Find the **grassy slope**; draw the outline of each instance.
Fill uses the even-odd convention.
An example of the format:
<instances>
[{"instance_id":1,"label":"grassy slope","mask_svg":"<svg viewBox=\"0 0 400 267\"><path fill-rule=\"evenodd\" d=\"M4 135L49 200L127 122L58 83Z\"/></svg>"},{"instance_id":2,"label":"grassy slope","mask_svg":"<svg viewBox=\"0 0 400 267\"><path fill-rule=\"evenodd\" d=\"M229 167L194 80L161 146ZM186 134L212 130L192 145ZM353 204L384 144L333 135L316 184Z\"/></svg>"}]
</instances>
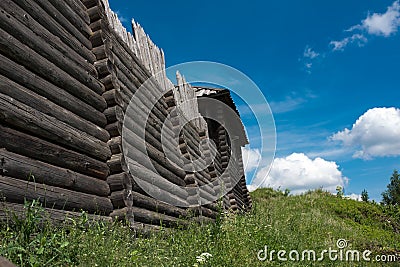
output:
<instances>
[{"instance_id":1,"label":"grassy slope","mask_svg":"<svg viewBox=\"0 0 400 267\"><path fill-rule=\"evenodd\" d=\"M74 227L65 227L57 229L50 227L35 229L35 217L33 213L27 221L19 222L19 226L11 228L3 226L0 232L0 254L23 266L63 265L96 266L197 266L260 266L400 266L400 262L395 264L332 262L328 260L318 263L307 261L301 262L259 261L256 253L266 245L271 249L278 250L282 249L303 251L312 249L319 252L330 247L335 249L337 239L346 239L351 249L365 250L370 249L374 254L394 254L400 250L400 234L396 233L400 228L397 221L384 214L379 206L373 204L341 199L321 191L309 193L305 195L284 197L282 193L264 189L252 193L254 208L250 214L235 216L231 215L214 225L192 226L186 230L158 233L149 238L134 239L132 231L119 224L113 226L95 225L87 229L81 226L82 222L77 222ZM205 251L213 256L204 263L197 262L195 258Z\"/></svg>"}]
</instances>

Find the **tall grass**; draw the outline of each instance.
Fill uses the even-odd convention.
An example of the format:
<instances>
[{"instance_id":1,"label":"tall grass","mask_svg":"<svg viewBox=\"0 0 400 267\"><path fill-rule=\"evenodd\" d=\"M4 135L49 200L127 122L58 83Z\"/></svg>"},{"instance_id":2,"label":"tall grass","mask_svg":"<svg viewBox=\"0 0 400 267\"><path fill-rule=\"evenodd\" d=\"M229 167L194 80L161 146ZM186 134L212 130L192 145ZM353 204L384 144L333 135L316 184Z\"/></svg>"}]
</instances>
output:
<instances>
[{"instance_id":1,"label":"tall grass","mask_svg":"<svg viewBox=\"0 0 400 267\"><path fill-rule=\"evenodd\" d=\"M4 256L21 266L399 266L400 262L394 263L330 261L327 256L323 262L306 261L279 261L276 256L273 261L260 261L257 257L258 252L268 246L268 251L275 250L298 251L311 250L320 251L331 248L337 248L338 239L345 239L348 245L347 249L363 251L367 249L372 251L371 258L379 254L391 255L400 252L399 221L396 210L388 211L376 204L360 202L338 198L320 190L308 193L301 196L287 196L283 193L267 189L252 192L254 207L248 214L228 214L214 224L202 225L194 224L183 230L163 230L153 233L148 237L137 237L133 231L121 223L107 224L94 222L87 227L88 222L83 213L81 220L76 220L73 224L56 227L49 224L38 226L38 204L27 204L27 215L25 220L15 219L16 223L2 226L0 230L0 255Z\"/></svg>"}]
</instances>

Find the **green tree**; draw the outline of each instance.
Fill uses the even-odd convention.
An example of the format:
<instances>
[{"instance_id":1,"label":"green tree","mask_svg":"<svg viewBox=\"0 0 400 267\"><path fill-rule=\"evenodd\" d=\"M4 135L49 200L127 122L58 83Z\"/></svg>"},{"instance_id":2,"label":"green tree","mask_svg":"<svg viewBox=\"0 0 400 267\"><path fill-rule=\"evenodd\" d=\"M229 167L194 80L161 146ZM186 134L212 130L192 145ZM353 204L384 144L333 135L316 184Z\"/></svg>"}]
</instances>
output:
<instances>
[{"instance_id":1,"label":"green tree","mask_svg":"<svg viewBox=\"0 0 400 267\"><path fill-rule=\"evenodd\" d=\"M382 193L383 201L381 202L385 205L399 205L400 203L400 176L397 170L394 170L394 171L390 179L390 183L387 186L387 190Z\"/></svg>"},{"instance_id":2,"label":"green tree","mask_svg":"<svg viewBox=\"0 0 400 267\"><path fill-rule=\"evenodd\" d=\"M362 201L367 202L368 202L369 198L369 196L367 190L364 189L361 193L361 197Z\"/></svg>"}]
</instances>

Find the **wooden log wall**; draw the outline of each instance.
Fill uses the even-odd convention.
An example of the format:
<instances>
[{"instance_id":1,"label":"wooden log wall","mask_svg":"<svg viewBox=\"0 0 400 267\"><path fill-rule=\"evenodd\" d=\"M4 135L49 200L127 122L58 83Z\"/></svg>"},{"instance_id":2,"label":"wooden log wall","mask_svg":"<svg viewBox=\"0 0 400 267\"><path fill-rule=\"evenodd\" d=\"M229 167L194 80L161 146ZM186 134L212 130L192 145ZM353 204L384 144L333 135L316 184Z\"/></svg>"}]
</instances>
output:
<instances>
[{"instance_id":1,"label":"wooden log wall","mask_svg":"<svg viewBox=\"0 0 400 267\"><path fill-rule=\"evenodd\" d=\"M96 60L90 40L92 32L89 26L89 18L86 7L80 1L6 0L0 2L0 188L0 195L7 205L17 207L27 200L39 199L47 208L77 212L81 210L108 216L114 210L109 198L110 188L106 181L109 171L106 160L112 155L107 145L110 135L105 129L107 120L103 113L107 105L102 95L105 90L103 83L98 79L98 73L94 65ZM54 219L59 219L61 213L52 212Z\"/></svg>"},{"instance_id":2,"label":"wooden log wall","mask_svg":"<svg viewBox=\"0 0 400 267\"><path fill-rule=\"evenodd\" d=\"M223 129L219 129L216 148L206 143L210 131L198 110L195 91L178 72L176 87L166 76L164 54L151 40L138 23L132 21L133 35L126 31L115 13L111 11L107 0L3 0L0 4L0 194L5 201L3 206L15 207L18 212L25 200L39 199L57 222L65 214L76 215L81 210L100 215L104 218L127 219L131 224L144 229L156 229L160 222L166 226L185 225L188 218L198 221L212 221L218 216L218 206L214 200L221 185L213 184L224 171L230 149L225 140ZM241 176L241 182L224 198L225 208L246 209L252 205L245 184L242 164L240 160L235 163L235 169L225 175ZM160 195L180 204L176 207L153 198L137 184L138 179ZM145 90L133 105L129 105L133 96L143 85ZM139 127L145 128L145 138L140 137ZM124 128L124 147L122 147L122 132Z\"/></svg>"}]
</instances>

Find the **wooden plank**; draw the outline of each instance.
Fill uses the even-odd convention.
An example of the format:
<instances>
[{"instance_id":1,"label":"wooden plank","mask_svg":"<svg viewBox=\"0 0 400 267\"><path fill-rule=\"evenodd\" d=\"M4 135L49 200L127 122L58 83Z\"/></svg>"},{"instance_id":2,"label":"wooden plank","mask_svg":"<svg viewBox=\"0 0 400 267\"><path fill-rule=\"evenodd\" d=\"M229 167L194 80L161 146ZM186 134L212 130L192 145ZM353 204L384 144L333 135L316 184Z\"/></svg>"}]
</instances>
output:
<instances>
[{"instance_id":1,"label":"wooden plank","mask_svg":"<svg viewBox=\"0 0 400 267\"><path fill-rule=\"evenodd\" d=\"M58 86L62 88L91 105L100 111L104 111L106 104L105 100L99 95L79 82L77 80L31 49L23 44L11 35L0 28L0 53L20 64L24 66L28 69Z\"/></svg>"},{"instance_id":2,"label":"wooden plank","mask_svg":"<svg viewBox=\"0 0 400 267\"><path fill-rule=\"evenodd\" d=\"M57 47L51 46L49 42L37 35L33 31L11 15L2 9L0 13L0 27L37 53L42 56L86 86L98 94L101 95L105 90L103 86L94 76L96 73L91 74L89 73L73 60L72 60L62 54Z\"/></svg>"},{"instance_id":3,"label":"wooden plank","mask_svg":"<svg viewBox=\"0 0 400 267\"><path fill-rule=\"evenodd\" d=\"M58 37L66 44L84 57L89 62L93 64L95 61L95 57L89 48L83 45L74 35L70 33L65 29L53 18L36 3L36 1L24 0L23 1L17 0L11 0L15 3L25 10L32 18L38 22L47 29L54 35ZM12 2L10 0L2 0L7 3Z\"/></svg>"},{"instance_id":4,"label":"wooden plank","mask_svg":"<svg viewBox=\"0 0 400 267\"><path fill-rule=\"evenodd\" d=\"M44 79L36 75L25 68L0 54L0 74L7 77L15 82L36 93L46 98L56 104L101 127L105 126L107 122L105 117L102 113L83 101L64 90L48 82Z\"/></svg>"},{"instance_id":5,"label":"wooden plank","mask_svg":"<svg viewBox=\"0 0 400 267\"><path fill-rule=\"evenodd\" d=\"M9 14L13 17L28 28L38 36L43 39L47 42L64 56L72 60L82 68L86 71L92 75L96 76L97 72L92 63L88 62L87 60L74 50L55 36L44 27L33 19L20 7L13 2L9 1L0 1L0 7ZM77 0L72 2L78 2Z\"/></svg>"},{"instance_id":6,"label":"wooden plank","mask_svg":"<svg viewBox=\"0 0 400 267\"><path fill-rule=\"evenodd\" d=\"M108 215L111 213L112 209L111 201L107 198L73 191L56 187L30 182L28 182L5 176L0 176L0 193L5 199L8 202L18 203L23 204L25 200L37 200L42 203L46 207L68 210L76 210L74 211L84 210L92 213L96 213Z\"/></svg>"},{"instance_id":7,"label":"wooden plank","mask_svg":"<svg viewBox=\"0 0 400 267\"><path fill-rule=\"evenodd\" d=\"M83 174L105 180L109 173L109 169L106 163L92 158L81 153L75 152L41 139L4 126L5 125L0 124L0 147L5 148L9 151L48 163L57 166L64 168Z\"/></svg>"},{"instance_id":8,"label":"wooden plank","mask_svg":"<svg viewBox=\"0 0 400 267\"><path fill-rule=\"evenodd\" d=\"M0 76L0 93L4 94L17 100L47 115L52 116L57 119L76 128L77 129L83 131L92 136L104 142L108 141L110 136L107 131L86 120L83 119L71 112L49 101L44 97L40 96L16 83L1 75Z\"/></svg>"},{"instance_id":9,"label":"wooden plank","mask_svg":"<svg viewBox=\"0 0 400 267\"><path fill-rule=\"evenodd\" d=\"M98 140L93 137L66 124L61 122L54 118L40 112L12 98L0 93L0 122L8 124L30 133L44 138L94 157L101 160L106 160L112 155L106 143Z\"/></svg>"},{"instance_id":10,"label":"wooden plank","mask_svg":"<svg viewBox=\"0 0 400 267\"><path fill-rule=\"evenodd\" d=\"M102 196L108 196L110 191L109 187L106 181L101 180L87 176L58 167L7 151L3 149L0 149L0 174L6 175L18 179L35 181L35 182L68 189L75 191Z\"/></svg>"}]
</instances>

